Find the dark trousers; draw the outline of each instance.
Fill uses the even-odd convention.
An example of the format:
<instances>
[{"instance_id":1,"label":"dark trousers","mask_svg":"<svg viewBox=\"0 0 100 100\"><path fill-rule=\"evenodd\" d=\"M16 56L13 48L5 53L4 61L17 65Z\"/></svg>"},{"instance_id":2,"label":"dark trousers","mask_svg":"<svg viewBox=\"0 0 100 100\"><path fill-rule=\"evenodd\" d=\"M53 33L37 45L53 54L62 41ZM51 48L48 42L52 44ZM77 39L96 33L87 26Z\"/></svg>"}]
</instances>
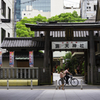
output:
<instances>
[{"instance_id":1,"label":"dark trousers","mask_svg":"<svg viewBox=\"0 0 100 100\"><path fill-rule=\"evenodd\" d=\"M66 83L68 83L69 76L68 75L64 76L66 77Z\"/></svg>"}]
</instances>

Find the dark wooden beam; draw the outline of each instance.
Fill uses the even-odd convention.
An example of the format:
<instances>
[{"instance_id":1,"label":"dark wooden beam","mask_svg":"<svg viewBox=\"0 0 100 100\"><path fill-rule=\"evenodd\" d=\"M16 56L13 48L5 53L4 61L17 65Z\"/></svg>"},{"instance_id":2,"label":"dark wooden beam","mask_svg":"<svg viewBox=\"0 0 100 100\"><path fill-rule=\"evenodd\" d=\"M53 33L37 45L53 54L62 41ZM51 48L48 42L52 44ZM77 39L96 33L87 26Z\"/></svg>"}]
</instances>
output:
<instances>
[{"instance_id":1,"label":"dark wooden beam","mask_svg":"<svg viewBox=\"0 0 100 100\"><path fill-rule=\"evenodd\" d=\"M53 37L49 39L51 40L49 41L89 41L89 38L87 37L75 37L71 40L68 40L64 37L54 37L56 38Z\"/></svg>"},{"instance_id":2,"label":"dark wooden beam","mask_svg":"<svg viewBox=\"0 0 100 100\"><path fill-rule=\"evenodd\" d=\"M64 37L50 37L50 39L48 40L53 41L70 41L68 40ZM73 40L69 40L72 41L89 41L89 37L74 37ZM33 41L45 41L45 37L33 37ZM100 37L94 37L94 41L100 41Z\"/></svg>"},{"instance_id":3,"label":"dark wooden beam","mask_svg":"<svg viewBox=\"0 0 100 100\"><path fill-rule=\"evenodd\" d=\"M31 48L19 47L5 47L2 49L7 49L9 51L19 51L24 50L28 51L33 50L44 50L44 47L40 48L42 47L38 48L40 47L31 47L33 48L29 47Z\"/></svg>"},{"instance_id":4,"label":"dark wooden beam","mask_svg":"<svg viewBox=\"0 0 100 100\"><path fill-rule=\"evenodd\" d=\"M45 44L44 51L45 49L44 54L44 67L47 68L49 67L49 54L50 44L49 37L50 39L50 35L49 32L51 31L45 31Z\"/></svg>"},{"instance_id":5,"label":"dark wooden beam","mask_svg":"<svg viewBox=\"0 0 100 100\"><path fill-rule=\"evenodd\" d=\"M69 28L73 28L73 30L78 31L89 31L90 30L95 31L100 30L100 24L95 22L96 23L57 23L55 24L43 23L36 25L29 24L25 24L27 28L28 27L33 31L58 31L62 30L63 31Z\"/></svg>"},{"instance_id":6,"label":"dark wooden beam","mask_svg":"<svg viewBox=\"0 0 100 100\"><path fill-rule=\"evenodd\" d=\"M90 61L91 75L91 84L94 84L94 75L95 61L95 51L94 40L93 31L91 29L89 32L90 43L89 41L90 49Z\"/></svg>"}]
</instances>

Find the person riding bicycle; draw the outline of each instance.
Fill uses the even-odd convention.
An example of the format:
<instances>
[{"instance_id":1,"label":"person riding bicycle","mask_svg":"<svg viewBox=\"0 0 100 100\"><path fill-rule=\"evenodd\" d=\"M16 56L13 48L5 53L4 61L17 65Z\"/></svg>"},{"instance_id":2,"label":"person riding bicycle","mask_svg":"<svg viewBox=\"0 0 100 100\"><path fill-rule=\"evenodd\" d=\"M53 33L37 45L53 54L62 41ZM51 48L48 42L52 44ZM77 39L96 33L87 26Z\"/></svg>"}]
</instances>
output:
<instances>
[{"instance_id":1,"label":"person riding bicycle","mask_svg":"<svg viewBox=\"0 0 100 100\"><path fill-rule=\"evenodd\" d=\"M65 68L67 69L64 71L64 74L67 74L65 75L66 79L66 83L68 84L69 75L68 77L69 74L72 75L69 71L69 68Z\"/></svg>"}]
</instances>

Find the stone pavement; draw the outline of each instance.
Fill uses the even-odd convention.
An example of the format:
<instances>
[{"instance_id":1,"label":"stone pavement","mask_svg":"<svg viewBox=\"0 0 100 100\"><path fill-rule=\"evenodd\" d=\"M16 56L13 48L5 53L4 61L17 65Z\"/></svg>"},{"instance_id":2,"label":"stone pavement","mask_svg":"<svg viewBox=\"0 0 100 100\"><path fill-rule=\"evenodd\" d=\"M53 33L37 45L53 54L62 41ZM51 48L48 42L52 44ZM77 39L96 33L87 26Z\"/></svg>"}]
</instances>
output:
<instances>
[{"instance_id":1,"label":"stone pavement","mask_svg":"<svg viewBox=\"0 0 100 100\"><path fill-rule=\"evenodd\" d=\"M100 100L100 90L75 90L77 89L73 90L31 90L25 89L27 90L0 90L0 100Z\"/></svg>"},{"instance_id":2,"label":"stone pavement","mask_svg":"<svg viewBox=\"0 0 100 100\"><path fill-rule=\"evenodd\" d=\"M55 83L52 85L37 86L33 86L33 88L31 91L31 86L10 86L8 91L6 86L0 86L0 100L100 100L100 85L88 85L84 83L83 82L83 87L82 91L81 88L80 84L76 87L72 87L71 85L67 85L65 86L65 90L59 89L61 90L57 89L56 91L56 88ZM55 76L53 80L54 82L56 82L54 81L59 79L59 75L57 74L53 75ZM77 78L79 81L83 79L82 77L77 77Z\"/></svg>"}]
</instances>

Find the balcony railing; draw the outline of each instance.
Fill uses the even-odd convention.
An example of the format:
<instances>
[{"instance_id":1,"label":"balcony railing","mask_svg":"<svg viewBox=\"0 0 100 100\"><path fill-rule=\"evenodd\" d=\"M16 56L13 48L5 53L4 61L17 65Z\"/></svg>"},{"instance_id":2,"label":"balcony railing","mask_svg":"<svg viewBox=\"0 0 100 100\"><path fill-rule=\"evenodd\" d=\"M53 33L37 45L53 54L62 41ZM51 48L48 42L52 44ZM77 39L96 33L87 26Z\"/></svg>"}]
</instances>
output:
<instances>
[{"instance_id":1,"label":"balcony railing","mask_svg":"<svg viewBox=\"0 0 100 100\"><path fill-rule=\"evenodd\" d=\"M38 79L38 67L1 67L0 70L0 79Z\"/></svg>"}]
</instances>

